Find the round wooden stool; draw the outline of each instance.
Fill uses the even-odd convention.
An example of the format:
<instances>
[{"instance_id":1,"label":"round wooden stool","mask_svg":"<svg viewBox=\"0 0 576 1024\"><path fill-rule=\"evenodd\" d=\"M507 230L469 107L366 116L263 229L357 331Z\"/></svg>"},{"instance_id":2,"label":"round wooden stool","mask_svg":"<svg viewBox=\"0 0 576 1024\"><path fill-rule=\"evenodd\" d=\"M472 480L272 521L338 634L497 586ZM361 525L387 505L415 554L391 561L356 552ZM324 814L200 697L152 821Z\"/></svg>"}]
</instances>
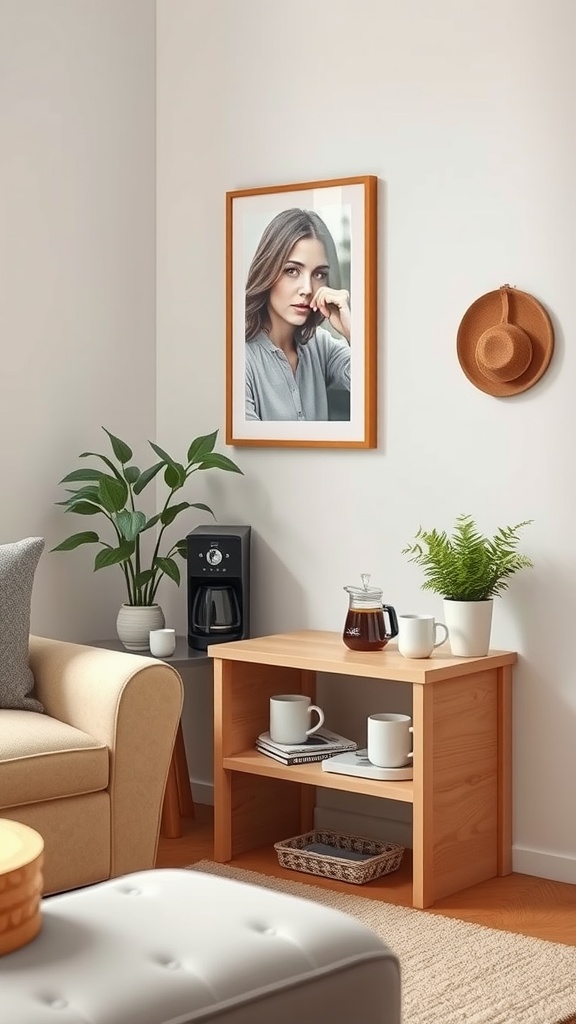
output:
<instances>
[{"instance_id":1,"label":"round wooden stool","mask_svg":"<svg viewBox=\"0 0 576 1024\"><path fill-rule=\"evenodd\" d=\"M21 823L7 819L0 819L0 955L8 953L26 944L36 937L41 927L40 902L42 890L43 839L35 830Z\"/></svg>"}]
</instances>

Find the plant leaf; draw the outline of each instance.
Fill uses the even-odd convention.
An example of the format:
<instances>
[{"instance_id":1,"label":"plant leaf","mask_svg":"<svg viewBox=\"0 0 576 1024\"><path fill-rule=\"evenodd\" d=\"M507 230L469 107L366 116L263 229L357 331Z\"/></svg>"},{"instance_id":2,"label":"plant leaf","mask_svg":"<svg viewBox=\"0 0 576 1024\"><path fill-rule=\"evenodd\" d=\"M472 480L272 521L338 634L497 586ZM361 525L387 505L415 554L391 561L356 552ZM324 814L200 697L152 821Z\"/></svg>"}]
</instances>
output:
<instances>
[{"instance_id":1,"label":"plant leaf","mask_svg":"<svg viewBox=\"0 0 576 1024\"><path fill-rule=\"evenodd\" d=\"M123 465L130 461L133 456L132 449L123 441L111 433L104 427L102 427L110 439L114 454L118 461Z\"/></svg>"},{"instance_id":2,"label":"plant leaf","mask_svg":"<svg viewBox=\"0 0 576 1024\"><path fill-rule=\"evenodd\" d=\"M179 586L181 577L179 568L176 563L172 558L162 557L157 557L154 561L154 565L164 573Z\"/></svg>"},{"instance_id":3,"label":"plant leaf","mask_svg":"<svg viewBox=\"0 0 576 1024\"><path fill-rule=\"evenodd\" d=\"M203 503L191 503L190 507L192 507L210 513L214 518L216 518L214 513L210 507Z\"/></svg>"},{"instance_id":4,"label":"plant leaf","mask_svg":"<svg viewBox=\"0 0 576 1024\"><path fill-rule=\"evenodd\" d=\"M152 517L148 520L142 530L142 532L148 530L154 526L159 522L161 517L161 513L157 513Z\"/></svg>"},{"instance_id":5,"label":"plant leaf","mask_svg":"<svg viewBox=\"0 0 576 1024\"><path fill-rule=\"evenodd\" d=\"M142 587L151 580L154 574L151 569L147 569L137 574L134 581L137 588L141 588Z\"/></svg>"},{"instance_id":6,"label":"plant leaf","mask_svg":"<svg viewBox=\"0 0 576 1024\"><path fill-rule=\"evenodd\" d=\"M53 551L70 551L84 544L93 543L99 543L100 541L99 535L92 531L84 531L70 536L55 547L50 550Z\"/></svg>"},{"instance_id":7,"label":"plant leaf","mask_svg":"<svg viewBox=\"0 0 576 1024\"><path fill-rule=\"evenodd\" d=\"M182 557L185 561L187 558L187 541L185 537L179 541L175 544L176 553Z\"/></svg>"},{"instance_id":8,"label":"plant leaf","mask_svg":"<svg viewBox=\"0 0 576 1024\"><path fill-rule=\"evenodd\" d=\"M157 455L159 456L166 465L177 465L174 459L163 449L159 446L153 442L150 441L148 442Z\"/></svg>"},{"instance_id":9,"label":"plant leaf","mask_svg":"<svg viewBox=\"0 0 576 1024\"><path fill-rule=\"evenodd\" d=\"M117 513L124 508L128 497L128 488L124 480L104 475L99 484L99 498L101 503L108 513Z\"/></svg>"},{"instance_id":10,"label":"plant leaf","mask_svg":"<svg viewBox=\"0 0 576 1024\"><path fill-rule=\"evenodd\" d=\"M120 472L111 460L105 456L101 454L87 451L80 454L80 458L90 457L94 457L99 459L105 463L109 468L116 478L122 479Z\"/></svg>"},{"instance_id":11,"label":"plant leaf","mask_svg":"<svg viewBox=\"0 0 576 1024\"><path fill-rule=\"evenodd\" d=\"M168 487L172 490L180 489L186 481L186 470L180 463L174 463L167 466L164 475L164 479Z\"/></svg>"},{"instance_id":12,"label":"plant leaf","mask_svg":"<svg viewBox=\"0 0 576 1024\"><path fill-rule=\"evenodd\" d=\"M124 476L127 482L133 485L139 479L140 475L140 471L138 467L135 466L125 467Z\"/></svg>"},{"instance_id":13,"label":"plant leaf","mask_svg":"<svg viewBox=\"0 0 576 1024\"><path fill-rule=\"evenodd\" d=\"M140 511L131 511L124 509L115 516L115 520L121 533L125 540L134 541L144 528L146 524L146 515Z\"/></svg>"},{"instance_id":14,"label":"plant leaf","mask_svg":"<svg viewBox=\"0 0 576 1024\"><path fill-rule=\"evenodd\" d=\"M68 491L70 497L60 502L54 503L63 506L73 506L77 501L88 500L93 502L99 505L98 492L98 488L93 486L88 486L75 490Z\"/></svg>"},{"instance_id":15,"label":"plant leaf","mask_svg":"<svg viewBox=\"0 0 576 1024\"><path fill-rule=\"evenodd\" d=\"M87 467L75 470L67 475L58 482L61 484L70 482L93 481L98 481L104 474L102 470Z\"/></svg>"},{"instance_id":16,"label":"plant leaf","mask_svg":"<svg viewBox=\"0 0 576 1024\"><path fill-rule=\"evenodd\" d=\"M94 515L102 512L102 509L100 505L96 503L87 501L79 500L65 508L65 512L83 515Z\"/></svg>"},{"instance_id":17,"label":"plant leaf","mask_svg":"<svg viewBox=\"0 0 576 1024\"><path fill-rule=\"evenodd\" d=\"M190 503L185 501L173 506L164 509L160 515L161 522L165 526L170 525L179 514L184 510L191 507Z\"/></svg>"},{"instance_id":18,"label":"plant leaf","mask_svg":"<svg viewBox=\"0 0 576 1024\"><path fill-rule=\"evenodd\" d=\"M213 451L218 433L218 429L212 433L207 435L202 435L193 440L188 450L187 459L189 466L199 462L202 462L205 456Z\"/></svg>"},{"instance_id":19,"label":"plant leaf","mask_svg":"<svg viewBox=\"0 0 576 1024\"><path fill-rule=\"evenodd\" d=\"M134 542L123 541L117 548L106 547L97 554L94 565L94 571L112 565L128 561L135 549Z\"/></svg>"},{"instance_id":20,"label":"plant leaf","mask_svg":"<svg viewBox=\"0 0 576 1024\"><path fill-rule=\"evenodd\" d=\"M213 453L204 457L198 468L201 470L216 468L227 471L238 473L243 475L243 471L230 459L226 456L218 453Z\"/></svg>"},{"instance_id":21,"label":"plant leaf","mask_svg":"<svg viewBox=\"0 0 576 1024\"><path fill-rule=\"evenodd\" d=\"M134 494L139 495L143 490L164 466L164 462L160 462L141 472L138 479L133 486Z\"/></svg>"}]
</instances>

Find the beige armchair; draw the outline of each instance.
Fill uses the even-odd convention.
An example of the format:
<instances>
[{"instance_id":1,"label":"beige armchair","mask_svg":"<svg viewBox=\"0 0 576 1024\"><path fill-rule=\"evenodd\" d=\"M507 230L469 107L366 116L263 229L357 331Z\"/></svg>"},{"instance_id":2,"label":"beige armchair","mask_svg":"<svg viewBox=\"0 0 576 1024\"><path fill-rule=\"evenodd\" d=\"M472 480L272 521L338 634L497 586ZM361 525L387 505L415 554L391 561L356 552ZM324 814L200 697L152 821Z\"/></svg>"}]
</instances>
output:
<instances>
[{"instance_id":1,"label":"beige armchair","mask_svg":"<svg viewBox=\"0 0 576 1024\"><path fill-rule=\"evenodd\" d=\"M45 842L44 893L61 891L155 866L164 792L182 706L183 689L180 675L170 666L151 658L43 638L30 637L30 664L35 680L35 694L42 703L46 713L0 709L0 817L15 819L38 829Z\"/></svg>"}]
</instances>

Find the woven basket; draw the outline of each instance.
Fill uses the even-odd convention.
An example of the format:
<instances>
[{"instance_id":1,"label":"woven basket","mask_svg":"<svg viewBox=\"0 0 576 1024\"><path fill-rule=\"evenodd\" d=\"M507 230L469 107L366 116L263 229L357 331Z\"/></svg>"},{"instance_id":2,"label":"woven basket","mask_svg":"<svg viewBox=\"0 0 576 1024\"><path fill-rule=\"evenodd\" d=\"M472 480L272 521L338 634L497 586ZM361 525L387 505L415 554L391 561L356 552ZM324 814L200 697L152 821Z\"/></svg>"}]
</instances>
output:
<instances>
[{"instance_id":1,"label":"woven basket","mask_svg":"<svg viewBox=\"0 0 576 1024\"><path fill-rule=\"evenodd\" d=\"M365 838L345 835L323 830L316 830L273 844L278 856L279 863L282 867L340 881L356 884L363 884L399 868L404 851L403 847L393 844L380 842ZM321 844L333 847L335 854L320 853L306 849L312 844ZM345 851L368 855L368 859L361 861L354 861L346 858Z\"/></svg>"}]
</instances>

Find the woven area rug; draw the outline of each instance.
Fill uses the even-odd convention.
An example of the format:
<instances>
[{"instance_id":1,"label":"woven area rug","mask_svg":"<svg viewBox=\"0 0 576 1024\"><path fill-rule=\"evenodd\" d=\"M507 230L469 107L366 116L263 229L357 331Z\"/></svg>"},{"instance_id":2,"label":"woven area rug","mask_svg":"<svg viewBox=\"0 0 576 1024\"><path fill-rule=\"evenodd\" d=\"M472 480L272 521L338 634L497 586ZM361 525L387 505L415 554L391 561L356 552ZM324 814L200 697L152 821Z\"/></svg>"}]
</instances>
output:
<instances>
[{"instance_id":1,"label":"woven area rug","mask_svg":"<svg viewBox=\"0 0 576 1024\"><path fill-rule=\"evenodd\" d=\"M238 880L311 900L353 915L378 934L399 957L402 971L403 1007L403 1024L576 1024L576 948L518 935L428 913L265 875L204 860L192 865L191 869Z\"/></svg>"}]
</instances>

